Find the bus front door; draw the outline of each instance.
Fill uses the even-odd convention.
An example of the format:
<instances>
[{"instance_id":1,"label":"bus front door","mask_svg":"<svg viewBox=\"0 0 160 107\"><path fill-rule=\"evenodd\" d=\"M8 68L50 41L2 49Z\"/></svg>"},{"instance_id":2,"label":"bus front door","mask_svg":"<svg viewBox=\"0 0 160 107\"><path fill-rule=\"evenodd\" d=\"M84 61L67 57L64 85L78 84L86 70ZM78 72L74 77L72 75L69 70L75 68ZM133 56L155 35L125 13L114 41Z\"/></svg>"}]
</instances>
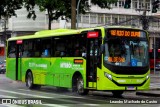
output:
<instances>
[{"instance_id":1,"label":"bus front door","mask_svg":"<svg viewBox=\"0 0 160 107\"><path fill-rule=\"evenodd\" d=\"M101 42L97 39L99 38L91 38L93 39L88 39L87 42L87 54L86 61L87 61L86 65L87 63L86 67L87 67L86 69L87 73L86 71L87 77L86 76L87 81L87 85L85 85L89 88L96 88L97 74L97 69L99 60L100 62L99 57L99 48L100 50L99 46L99 42Z\"/></svg>"}]
</instances>

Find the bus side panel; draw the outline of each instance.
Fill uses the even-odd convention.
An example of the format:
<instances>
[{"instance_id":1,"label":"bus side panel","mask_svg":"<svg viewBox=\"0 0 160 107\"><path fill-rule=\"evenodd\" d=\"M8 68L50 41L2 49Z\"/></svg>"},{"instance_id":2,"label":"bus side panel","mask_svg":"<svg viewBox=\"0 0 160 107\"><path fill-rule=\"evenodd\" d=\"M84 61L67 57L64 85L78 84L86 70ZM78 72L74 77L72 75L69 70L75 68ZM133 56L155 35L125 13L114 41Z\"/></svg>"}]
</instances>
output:
<instances>
[{"instance_id":1,"label":"bus side panel","mask_svg":"<svg viewBox=\"0 0 160 107\"><path fill-rule=\"evenodd\" d=\"M7 66L6 71L6 76L11 79L14 80L16 80L16 58L7 58L6 68Z\"/></svg>"},{"instance_id":2,"label":"bus side panel","mask_svg":"<svg viewBox=\"0 0 160 107\"><path fill-rule=\"evenodd\" d=\"M21 59L21 63L22 77L22 81L25 82L25 79L27 78L25 78L27 70L30 69L28 67L28 63L30 59L31 58L23 58Z\"/></svg>"},{"instance_id":3,"label":"bus side panel","mask_svg":"<svg viewBox=\"0 0 160 107\"><path fill-rule=\"evenodd\" d=\"M46 67L48 66L44 63L42 63L41 58L22 58L21 61L22 61L21 65L22 75L22 81L25 82L25 78L27 70L31 70L32 74L33 74L34 84L42 84L42 81L44 81L44 77L41 77L41 74L44 74L42 72L42 68L45 67Z\"/></svg>"},{"instance_id":4,"label":"bus side panel","mask_svg":"<svg viewBox=\"0 0 160 107\"><path fill-rule=\"evenodd\" d=\"M18 58L18 80L22 80L22 63L21 65L22 61L21 58Z\"/></svg>"},{"instance_id":5,"label":"bus side panel","mask_svg":"<svg viewBox=\"0 0 160 107\"><path fill-rule=\"evenodd\" d=\"M51 70L53 74L53 85L55 86L66 87L70 88L71 86L71 75L73 71L72 72L71 67L73 62L73 58L71 61L70 59L66 60L66 58L51 58L51 64L52 62L51 69Z\"/></svg>"},{"instance_id":6,"label":"bus side panel","mask_svg":"<svg viewBox=\"0 0 160 107\"><path fill-rule=\"evenodd\" d=\"M41 72L40 76L41 80L41 84L44 85L52 85L53 83L53 76L51 72L51 58L41 58L40 63L40 68L41 68L39 72Z\"/></svg>"},{"instance_id":7,"label":"bus side panel","mask_svg":"<svg viewBox=\"0 0 160 107\"><path fill-rule=\"evenodd\" d=\"M69 57L71 58L64 57L66 58L61 57L63 58L51 58L51 70L53 74L53 86L58 86L62 87L71 88L72 84L72 77L75 72L78 71L82 74L83 77L86 77L84 76L85 74L85 63L86 65L85 61L83 64L74 64L74 59L83 59L81 58L73 58ZM48 78L46 78L47 80L45 81L48 81ZM86 78L83 79L86 80ZM86 82L85 80L84 82Z\"/></svg>"},{"instance_id":8,"label":"bus side panel","mask_svg":"<svg viewBox=\"0 0 160 107\"><path fill-rule=\"evenodd\" d=\"M106 77L105 78L104 72L108 72L106 73L111 74L111 72L107 69L102 66L102 69L98 69L97 72L97 78L98 76L97 83L97 90L114 90L112 89L117 90L124 90L125 88L124 87L120 87L115 84L110 80Z\"/></svg>"}]
</instances>

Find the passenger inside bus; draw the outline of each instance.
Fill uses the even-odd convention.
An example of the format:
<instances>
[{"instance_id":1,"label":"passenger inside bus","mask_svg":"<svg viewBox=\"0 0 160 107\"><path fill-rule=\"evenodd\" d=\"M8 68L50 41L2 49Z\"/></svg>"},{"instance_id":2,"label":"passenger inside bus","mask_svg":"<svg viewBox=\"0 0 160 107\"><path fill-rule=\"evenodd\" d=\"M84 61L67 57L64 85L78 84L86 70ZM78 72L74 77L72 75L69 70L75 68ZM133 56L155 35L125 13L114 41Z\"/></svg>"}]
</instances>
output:
<instances>
[{"instance_id":1,"label":"passenger inside bus","mask_svg":"<svg viewBox=\"0 0 160 107\"><path fill-rule=\"evenodd\" d=\"M84 45L81 50L82 56L82 57L86 57L86 49Z\"/></svg>"}]
</instances>

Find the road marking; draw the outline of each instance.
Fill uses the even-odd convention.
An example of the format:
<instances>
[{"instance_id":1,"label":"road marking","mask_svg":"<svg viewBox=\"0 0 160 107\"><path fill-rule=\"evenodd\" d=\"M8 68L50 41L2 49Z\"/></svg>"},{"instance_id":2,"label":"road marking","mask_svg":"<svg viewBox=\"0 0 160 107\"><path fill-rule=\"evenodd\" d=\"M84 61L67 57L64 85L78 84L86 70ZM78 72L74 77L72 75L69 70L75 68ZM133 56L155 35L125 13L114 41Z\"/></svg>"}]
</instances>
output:
<instances>
[{"instance_id":1,"label":"road marking","mask_svg":"<svg viewBox=\"0 0 160 107\"><path fill-rule=\"evenodd\" d=\"M151 82L150 87L160 88L160 83L152 83Z\"/></svg>"},{"instance_id":2,"label":"road marking","mask_svg":"<svg viewBox=\"0 0 160 107\"><path fill-rule=\"evenodd\" d=\"M17 98L19 97L15 97L6 95L0 95L0 97L5 98Z\"/></svg>"},{"instance_id":3,"label":"road marking","mask_svg":"<svg viewBox=\"0 0 160 107\"><path fill-rule=\"evenodd\" d=\"M45 106L56 107L67 107L69 106L64 106L56 104L41 104Z\"/></svg>"},{"instance_id":4,"label":"road marking","mask_svg":"<svg viewBox=\"0 0 160 107\"><path fill-rule=\"evenodd\" d=\"M63 96L69 98L67 97L73 98L77 98L89 100L94 101L99 101L103 102L103 100L95 99L94 99L90 97L89 98L87 97L88 98L84 97L75 96L67 95L57 94L53 93L49 93L37 91L35 90L36 91L33 90L23 89L19 89L17 90L26 91L40 93L41 95L41 93L49 95L54 95ZM76 101L71 101L76 103L78 102ZM97 92L98 92L98 91L97 90Z\"/></svg>"},{"instance_id":5,"label":"road marking","mask_svg":"<svg viewBox=\"0 0 160 107\"><path fill-rule=\"evenodd\" d=\"M18 92L5 90L0 89L1 92L5 92L9 93L22 95L34 97L47 98L53 98L55 97L42 96L38 95L28 94Z\"/></svg>"},{"instance_id":6,"label":"road marking","mask_svg":"<svg viewBox=\"0 0 160 107\"><path fill-rule=\"evenodd\" d=\"M1 105L9 107L24 107L22 106L10 104L0 104Z\"/></svg>"},{"instance_id":7,"label":"road marking","mask_svg":"<svg viewBox=\"0 0 160 107\"><path fill-rule=\"evenodd\" d=\"M80 97L67 95L57 94L53 93L49 93L37 91L31 90L22 89L18 89L18 90L25 91L33 92L46 94L49 95L56 95L68 97L75 98L83 98L85 97Z\"/></svg>"},{"instance_id":8,"label":"road marking","mask_svg":"<svg viewBox=\"0 0 160 107\"><path fill-rule=\"evenodd\" d=\"M86 106L90 106L94 107L101 106L98 104L80 104Z\"/></svg>"},{"instance_id":9,"label":"road marking","mask_svg":"<svg viewBox=\"0 0 160 107\"><path fill-rule=\"evenodd\" d=\"M67 107L69 106L64 106L56 104L40 104L42 105L52 107ZM1 105L3 105L9 107L23 107L21 106L20 106L12 104L0 104ZM4 97L1 99L6 98L17 98L19 97L15 97L6 95L0 95L0 97Z\"/></svg>"}]
</instances>

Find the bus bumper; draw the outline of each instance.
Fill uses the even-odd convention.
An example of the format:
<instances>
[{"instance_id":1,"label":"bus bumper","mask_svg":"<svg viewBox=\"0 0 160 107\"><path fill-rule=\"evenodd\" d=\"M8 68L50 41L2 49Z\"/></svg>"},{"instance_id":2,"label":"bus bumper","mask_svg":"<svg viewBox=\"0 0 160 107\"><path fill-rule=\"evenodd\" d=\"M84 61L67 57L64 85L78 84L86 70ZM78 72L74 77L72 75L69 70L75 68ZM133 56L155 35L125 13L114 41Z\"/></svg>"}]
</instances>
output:
<instances>
[{"instance_id":1,"label":"bus bumper","mask_svg":"<svg viewBox=\"0 0 160 107\"><path fill-rule=\"evenodd\" d=\"M127 91L131 90L129 91L133 90L132 91L136 90L134 91L139 90L149 90L150 82L150 76L148 79L144 79L143 77L143 79L139 79L139 80L143 80L143 82L139 84L137 83L138 84L132 83L134 84L130 83L121 84L116 81L120 81L122 79L120 78L116 80L111 80L107 78L105 78L97 80L97 90L105 90L103 91L108 90L129 90ZM132 82L133 80L131 79L127 79L130 80Z\"/></svg>"}]
</instances>

